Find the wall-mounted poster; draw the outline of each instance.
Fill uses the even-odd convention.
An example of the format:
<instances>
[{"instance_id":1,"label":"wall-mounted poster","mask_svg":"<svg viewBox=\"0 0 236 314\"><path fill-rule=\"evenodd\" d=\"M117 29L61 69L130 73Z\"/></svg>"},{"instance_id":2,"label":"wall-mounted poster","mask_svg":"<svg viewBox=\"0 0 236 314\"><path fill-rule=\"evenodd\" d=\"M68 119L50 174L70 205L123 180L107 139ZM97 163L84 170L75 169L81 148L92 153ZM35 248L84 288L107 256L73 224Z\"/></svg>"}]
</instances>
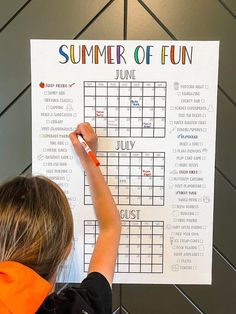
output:
<instances>
[{"instance_id":1,"label":"wall-mounted poster","mask_svg":"<svg viewBox=\"0 0 236 314\"><path fill-rule=\"evenodd\" d=\"M84 121L89 122L97 133L99 139L97 155L102 172L118 207L122 222L122 231L114 278L114 283L205 284L211 284L213 216L215 147L219 42L183 41L109 41L31 40L32 82L32 117L33 173L45 175L57 183L66 193L73 213L75 230L73 251L63 273L65 282L79 282L86 276L90 260L99 230L99 226L94 213L88 182L68 137L69 133L74 130L77 124Z\"/></svg>"}]
</instances>

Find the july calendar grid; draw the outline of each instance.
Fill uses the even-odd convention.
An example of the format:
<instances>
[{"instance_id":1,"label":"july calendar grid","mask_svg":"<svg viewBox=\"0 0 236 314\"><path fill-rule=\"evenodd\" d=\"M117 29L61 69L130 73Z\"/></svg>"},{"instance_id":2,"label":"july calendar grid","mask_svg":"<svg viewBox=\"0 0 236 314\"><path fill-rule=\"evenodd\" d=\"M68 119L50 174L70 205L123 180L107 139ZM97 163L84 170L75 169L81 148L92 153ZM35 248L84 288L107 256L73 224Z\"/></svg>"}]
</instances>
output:
<instances>
[{"instance_id":1,"label":"july calendar grid","mask_svg":"<svg viewBox=\"0 0 236 314\"><path fill-rule=\"evenodd\" d=\"M116 152L112 151L106 152L98 151L97 156L101 164L100 168L109 187L116 203L121 205L146 206L164 206L165 186L165 152ZM92 203L91 195L88 182L84 173L84 204L91 205Z\"/></svg>"},{"instance_id":2,"label":"july calendar grid","mask_svg":"<svg viewBox=\"0 0 236 314\"><path fill-rule=\"evenodd\" d=\"M167 82L151 82L147 81L143 82L93 81L84 81L84 121L89 121L99 137L165 137L166 129L166 98Z\"/></svg>"}]
</instances>

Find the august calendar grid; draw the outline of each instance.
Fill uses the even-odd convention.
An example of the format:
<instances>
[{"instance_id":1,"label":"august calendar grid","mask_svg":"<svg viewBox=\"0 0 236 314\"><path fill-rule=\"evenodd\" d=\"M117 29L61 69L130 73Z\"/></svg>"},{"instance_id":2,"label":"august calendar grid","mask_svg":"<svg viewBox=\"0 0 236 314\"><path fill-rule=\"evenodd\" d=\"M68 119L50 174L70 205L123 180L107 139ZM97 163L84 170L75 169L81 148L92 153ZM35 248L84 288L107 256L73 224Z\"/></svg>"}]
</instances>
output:
<instances>
[{"instance_id":1,"label":"august calendar grid","mask_svg":"<svg viewBox=\"0 0 236 314\"><path fill-rule=\"evenodd\" d=\"M164 247L164 221L139 221L121 220L122 227L121 236L116 265L115 270L116 273L163 273ZM92 254L99 232L99 225L97 220L84 220L84 272L88 271L89 264Z\"/></svg>"}]
</instances>

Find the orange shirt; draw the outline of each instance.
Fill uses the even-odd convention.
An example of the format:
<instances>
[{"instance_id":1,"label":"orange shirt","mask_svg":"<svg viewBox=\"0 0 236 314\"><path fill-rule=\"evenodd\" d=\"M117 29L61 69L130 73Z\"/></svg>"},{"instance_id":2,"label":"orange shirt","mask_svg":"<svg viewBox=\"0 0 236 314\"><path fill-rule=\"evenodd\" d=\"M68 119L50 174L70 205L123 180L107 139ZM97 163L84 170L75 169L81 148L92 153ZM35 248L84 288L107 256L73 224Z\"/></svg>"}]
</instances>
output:
<instances>
[{"instance_id":1,"label":"orange shirt","mask_svg":"<svg viewBox=\"0 0 236 314\"><path fill-rule=\"evenodd\" d=\"M35 313L51 290L52 288L51 284L40 276L34 271L30 268L24 265L17 262L9 261L0 262L0 314L30 314Z\"/></svg>"}]
</instances>

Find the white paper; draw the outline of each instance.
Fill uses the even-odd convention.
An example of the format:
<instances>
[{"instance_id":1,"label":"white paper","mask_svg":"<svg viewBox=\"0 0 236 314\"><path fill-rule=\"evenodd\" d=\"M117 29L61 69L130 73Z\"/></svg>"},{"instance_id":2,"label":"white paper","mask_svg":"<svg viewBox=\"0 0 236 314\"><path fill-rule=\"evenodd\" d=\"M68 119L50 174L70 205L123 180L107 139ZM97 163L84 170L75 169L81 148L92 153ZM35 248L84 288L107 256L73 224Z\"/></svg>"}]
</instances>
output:
<instances>
[{"instance_id":1,"label":"white paper","mask_svg":"<svg viewBox=\"0 0 236 314\"><path fill-rule=\"evenodd\" d=\"M91 201L89 188L82 168L67 136L80 122L89 121L99 135L98 156L102 169L119 209L122 220L122 232L114 283L142 283L207 284L211 283L213 215L215 146L219 42L169 41L79 41L57 40L31 40L32 89L32 123L33 173L47 176L60 185L68 197L73 213L75 228L75 239L70 261L66 266L63 281L79 282L85 277L99 228Z\"/></svg>"}]
</instances>

